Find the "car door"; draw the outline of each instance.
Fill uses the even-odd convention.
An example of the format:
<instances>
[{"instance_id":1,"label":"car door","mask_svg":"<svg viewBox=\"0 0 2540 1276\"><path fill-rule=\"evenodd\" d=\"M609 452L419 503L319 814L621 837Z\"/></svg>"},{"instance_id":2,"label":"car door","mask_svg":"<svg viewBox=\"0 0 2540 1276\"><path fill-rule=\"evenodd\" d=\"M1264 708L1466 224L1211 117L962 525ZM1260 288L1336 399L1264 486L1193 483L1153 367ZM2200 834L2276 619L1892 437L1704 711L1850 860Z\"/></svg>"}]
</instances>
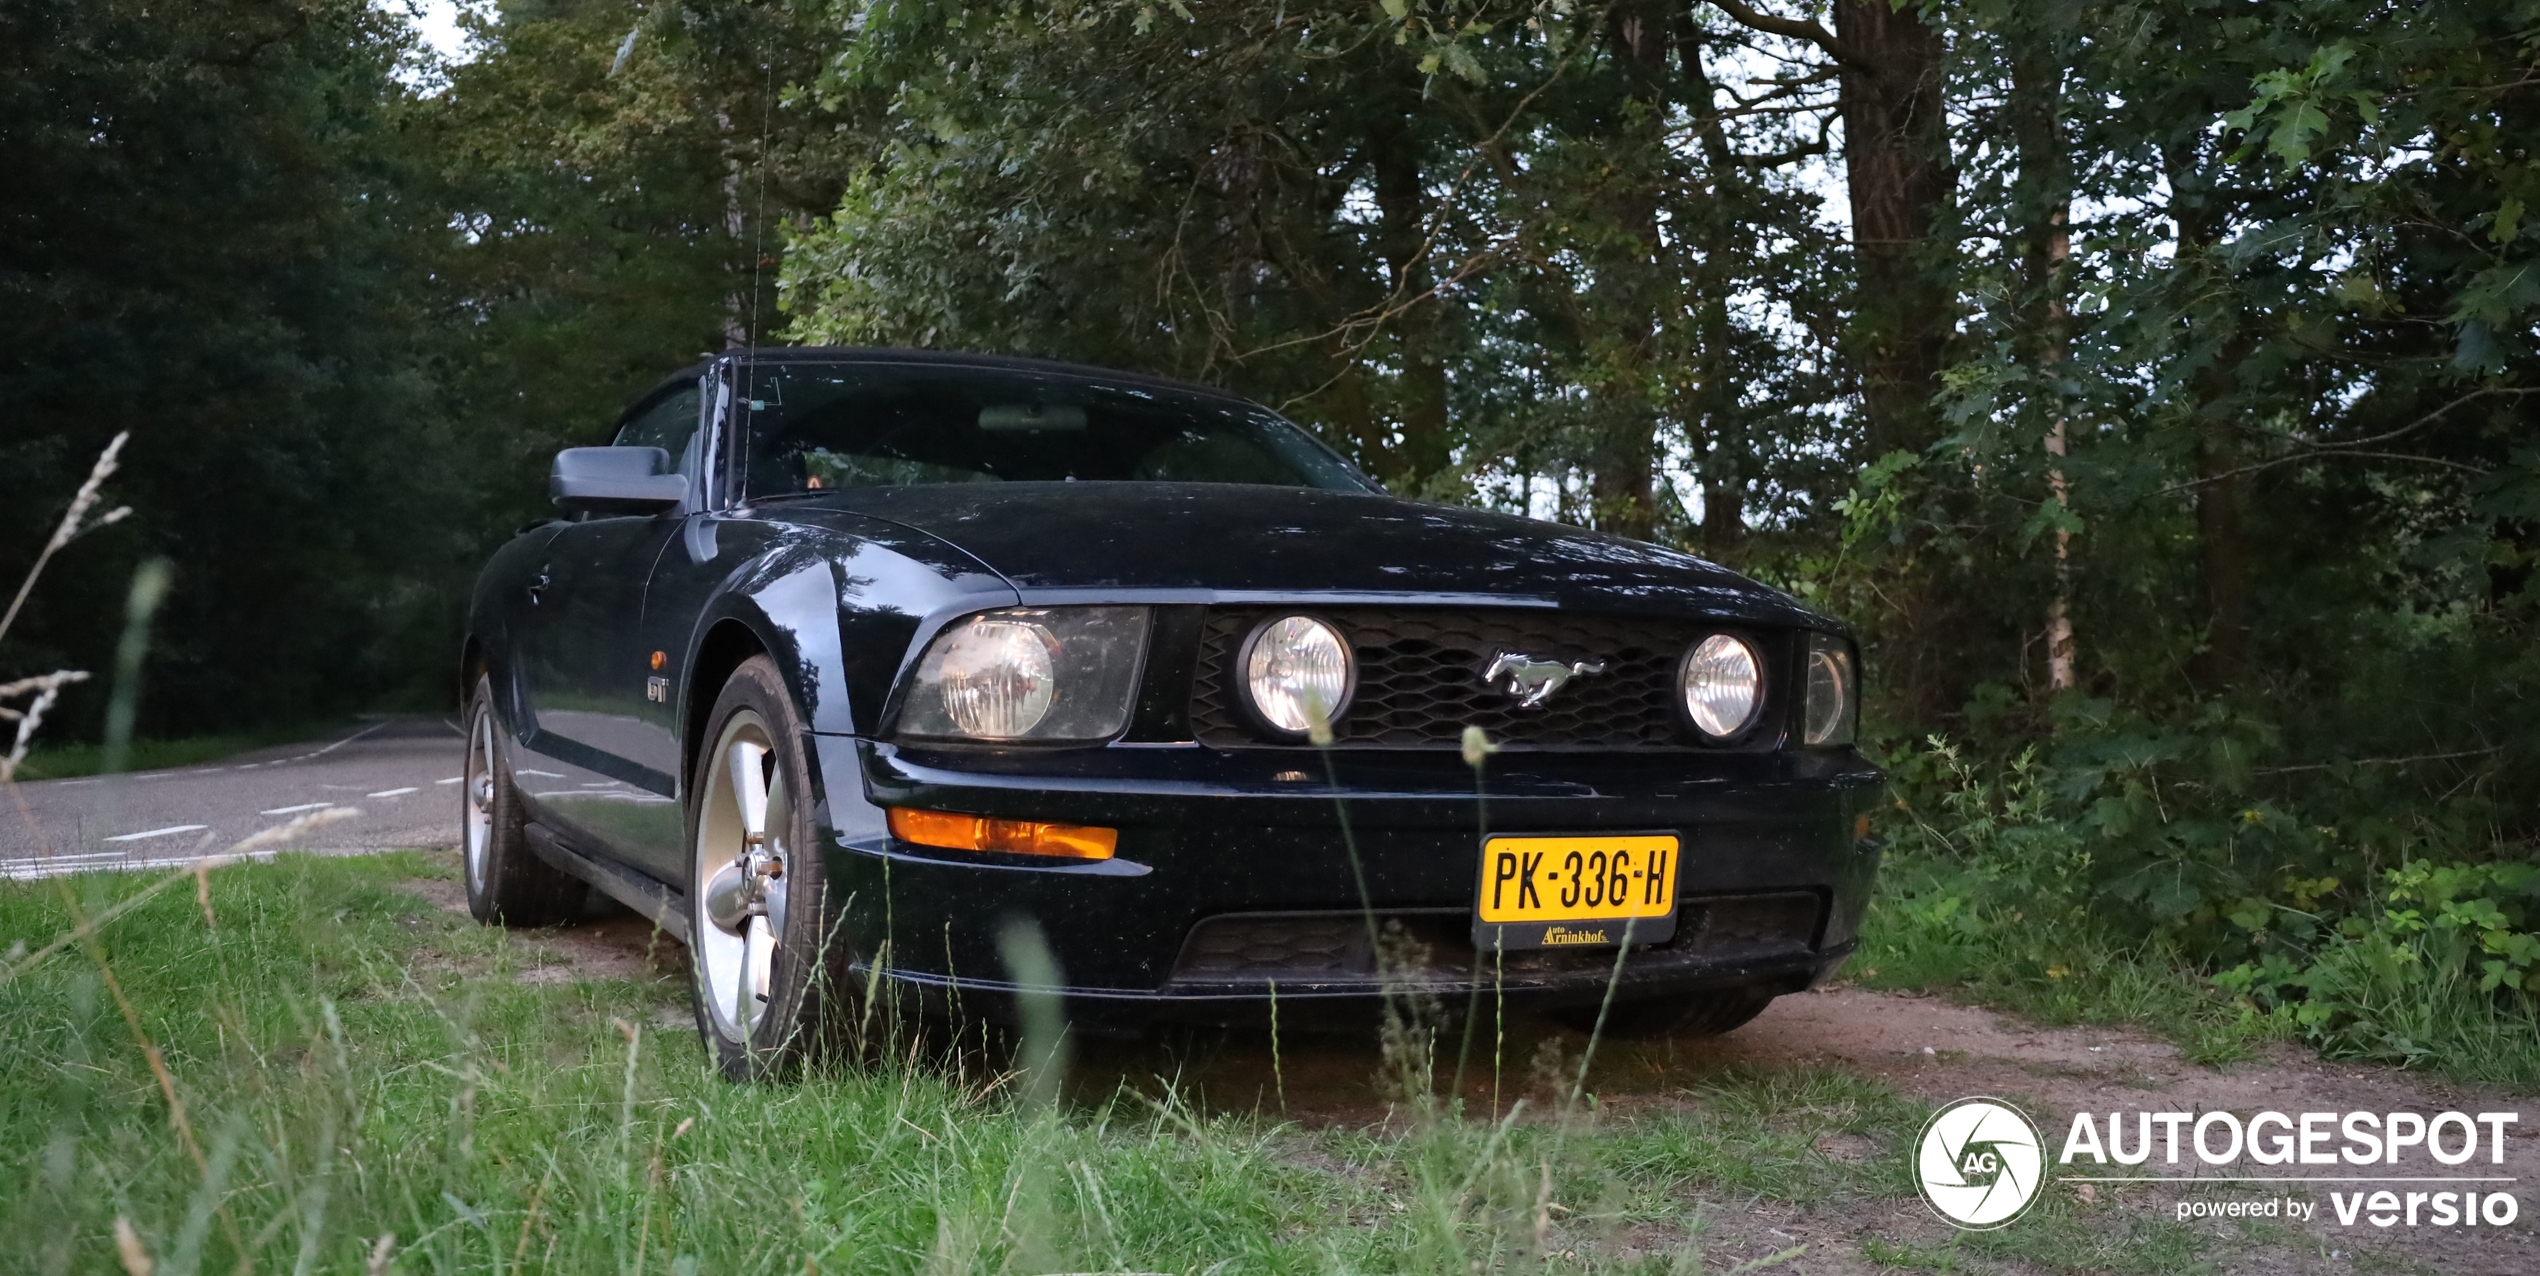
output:
<instances>
[{"instance_id":1,"label":"car door","mask_svg":"<svg viewBox=\"0 0 2540 1276\"><path fill-rule=\"evenodd\" d=\"M535 728L527 747L548 765L522 769L523 788L544 822L558 825L579 844L674 881L685 828L677 794L678 743L668 716L645 710L666 708L654 679L660 678L641 630L646 585L655 563L701 504L704 457L699 428L704 412L700 381L690 381L659 390L628 412L611 442L616 446L660 447L672 455L690 481L690 498L675 511L654 515L589 515L560 529L551 541L536 587L526 686Z\"/></svg>"}]
</instances>

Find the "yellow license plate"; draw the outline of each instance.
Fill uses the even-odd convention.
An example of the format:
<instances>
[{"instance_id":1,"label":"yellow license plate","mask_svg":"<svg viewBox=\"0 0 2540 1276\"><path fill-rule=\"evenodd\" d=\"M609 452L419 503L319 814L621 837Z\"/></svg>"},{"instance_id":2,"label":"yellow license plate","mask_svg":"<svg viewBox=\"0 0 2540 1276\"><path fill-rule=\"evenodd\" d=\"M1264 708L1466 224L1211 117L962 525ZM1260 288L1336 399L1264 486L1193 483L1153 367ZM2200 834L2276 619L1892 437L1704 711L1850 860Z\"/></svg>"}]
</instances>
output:
<instances>
[{"instance_id":1,"label":"yellow license plate","mask_svg":"<svg viewBox=\"0 0 2540 1276\"><path fill-rule=\"evenodd\" d=\"M1618 834L1540 837L1492 836L1483 842L1474 928L1475 944L1486 949L1520 949L1662 942L1672 937L1676 912L1676 867L1680 840L1674 835Z\"/></svg>"}]
</instances>

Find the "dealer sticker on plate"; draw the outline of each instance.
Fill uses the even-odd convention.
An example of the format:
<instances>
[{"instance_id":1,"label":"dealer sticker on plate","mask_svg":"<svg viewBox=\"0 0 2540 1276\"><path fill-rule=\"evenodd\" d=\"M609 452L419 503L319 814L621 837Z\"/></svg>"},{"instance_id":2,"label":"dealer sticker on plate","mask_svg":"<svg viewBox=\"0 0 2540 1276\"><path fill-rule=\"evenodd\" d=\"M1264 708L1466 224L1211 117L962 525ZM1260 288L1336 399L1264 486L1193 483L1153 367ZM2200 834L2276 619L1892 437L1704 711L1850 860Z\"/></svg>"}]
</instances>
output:
<instances>
[{"instance_id":1,"label":"dealer sticker on plate","mask_svg":"<svg viewBox=\"0 0 2540 1276\"><path fill-rule=\"evenodd\" d=\"M1483 842L1473 933L1475 946L1485 951L1656 943L1672 938L1676 913L1676 865L1680 840L1672 835L1615 834L1566 836L1491 836Z\"/></svg>"}]
</instances>

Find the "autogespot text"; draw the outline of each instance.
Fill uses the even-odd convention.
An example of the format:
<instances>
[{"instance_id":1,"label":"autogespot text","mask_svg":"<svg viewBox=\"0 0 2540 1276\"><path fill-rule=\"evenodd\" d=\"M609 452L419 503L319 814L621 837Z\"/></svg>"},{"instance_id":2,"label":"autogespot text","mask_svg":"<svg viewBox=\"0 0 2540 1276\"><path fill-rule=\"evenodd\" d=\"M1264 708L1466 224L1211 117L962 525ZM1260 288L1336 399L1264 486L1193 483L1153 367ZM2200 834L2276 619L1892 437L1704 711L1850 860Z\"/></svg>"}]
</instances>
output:
<instances>
[{"instance_id":1,"label":"autogespot text","mask_svg":"<svg viewBox=\"0 0 2540 1276\"><path fill-rule=\"evenodd\" d=\"M2511 1174L2487 1172L2504 1165L2507 1131L2519 1123L2519 1113L2308 1112L2295 1114L2264 1110L2244 1119L2230 1111L2076 1114L2059 1158L2065 1181L2218 1186L2231 1183L2311 1185L2327 1191L2330 1215L2339 1226L2471 1227L2511 1225L2520 1215ZM2177 1201L2177 1218L2311 1219L2317 1203L2288 1196L2264 1195L2232 1200ZM2160 1164L2229 1167L2224 1173L2091 1175L2074 1169ZM2265 1173L2278 1167L2335 1167L2329 1170Z\"/></svg>"}]
</instances>

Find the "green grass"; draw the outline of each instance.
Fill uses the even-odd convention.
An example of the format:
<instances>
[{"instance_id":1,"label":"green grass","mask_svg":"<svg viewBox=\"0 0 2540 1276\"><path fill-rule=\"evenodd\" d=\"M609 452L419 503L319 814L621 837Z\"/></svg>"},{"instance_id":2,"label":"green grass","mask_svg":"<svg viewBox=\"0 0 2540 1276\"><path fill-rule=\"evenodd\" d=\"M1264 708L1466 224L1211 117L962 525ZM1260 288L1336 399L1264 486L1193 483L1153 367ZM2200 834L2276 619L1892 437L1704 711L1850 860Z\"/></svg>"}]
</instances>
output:
<instances>
[{"instance_id":1,"label":"green grass","mask_svg":"<svg viewBox=\"0 0 2540 1276\"><path fill-rule=\"evenodd\" d=\"M163 740L137 739L130 744L123 769L138 772L203 764L257 748L320 737L343 726L342 722L330 721L257 731L196 736ZM94 743L35 744L17 769L15 779L30 781L83 777L101 773L107 765L106 746Z\"/></svg>"},{"instance_id":2,"label":"green grass","mask_svg":"<svg viewBox=\"0 0 2540 1276\"><path fill-rule=\"evenodd\" d=\"M115 1271L119 1220L164 1276L211 1272L365 1272L383 1240L398 1272L1160 1272L1651 1273L1725 1269L1704 1248L1756 1201L1779 1202L1826 1221L1894 1211L1909 1196L1903 1150L1927 1110L1866 1079L1819 1068L1710 1068L1614 1108L1590 1100L1565 1112L1542 1094L1498 1122L1398 1088L1392 1121L1316 1129L1249 1110L1219 1111L1152 1072L1077 1076L1067 1103L1037 1111L977 1065L845 1068L789 1086L733 1087L711 1075L684 1019L687 994L673 977L525 981L541 940L477 926L427 905L407 885L449 871L438 857L362 859L294 859L215 871L203 900L189 877L30 969L27 954L160 879L104 875L0 887L0 940L14 941L0 1003L0 1271ZM1992 1269L2180 1271L2179 1237L2151 1246L2071 1224L1959 1247L1934 1228L1873 1244ZM1851 1135L1877 1150L1857 1165L1817 1150L1826 1135ZM184 1111L172 1122L153 1051ZM1618 1070L1655 1058L1611 1046Z\"/></svg>"}]
</instances>

